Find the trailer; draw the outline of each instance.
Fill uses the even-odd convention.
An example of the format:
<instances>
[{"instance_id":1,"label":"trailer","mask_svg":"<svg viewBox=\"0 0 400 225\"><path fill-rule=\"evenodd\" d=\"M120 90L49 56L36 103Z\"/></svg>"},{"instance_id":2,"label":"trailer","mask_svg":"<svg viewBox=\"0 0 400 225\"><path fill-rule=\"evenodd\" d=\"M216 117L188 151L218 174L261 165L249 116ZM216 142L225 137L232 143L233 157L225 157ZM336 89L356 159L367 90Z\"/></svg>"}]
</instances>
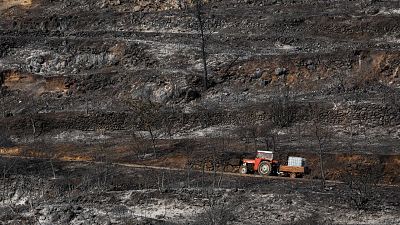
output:
<instances>
[{"instance_id":1,"label":"trailer","mask_svg":"<svg viewBox=\"0 0 400 225\"><path fill-rule=\"evenodd\" d=\"M280 176L288 176L292 178L302 177L306 174L309 174L310 171L309 170L306 163L306 159L305 158L297 157L293 157L289 156L288 159L288 165L280 165L279 168L279 172L278 172Z\"/></svg>"},{"instance_id":2,"label":"trailer","mask_svg":"<svg viewBox=\"0 0 400 225\"><path fill-rule=\"evenodd\" d=\"M309 174L308 169L307 167L297 166L288 166L282 165L280 166L279 167L279 175L282 176L288 176L291 178L303 177L304 174Z\"/></svg>"}]
</instances>

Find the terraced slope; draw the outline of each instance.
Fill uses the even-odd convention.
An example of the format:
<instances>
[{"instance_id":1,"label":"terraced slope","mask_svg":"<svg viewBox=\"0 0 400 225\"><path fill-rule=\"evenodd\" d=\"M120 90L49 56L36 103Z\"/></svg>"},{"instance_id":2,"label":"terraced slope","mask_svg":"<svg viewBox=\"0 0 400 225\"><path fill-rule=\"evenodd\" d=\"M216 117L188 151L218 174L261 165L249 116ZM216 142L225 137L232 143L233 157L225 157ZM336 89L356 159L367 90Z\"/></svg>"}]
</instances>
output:
<instances>
[{"instance_id":1,"label":"terraced slope","mask_svg":"<svg viewBox=\"0 0 400 225\"><path fill-rule=\"evenodd\" d=\"M271 107L286 94L296 106L296 115L284 132L279 126L272 129L283 141L279 147L286 149L308 149L312 141L303 144L293 139L300 126L303 140L312 135L306 127L317 117L332 130L335 145L330 148L341 151L348 149L348 142L354 142L357 150L371 152L394 152L398 151L400 116L399 110L400 60L400 6L398 1L377 1L249 0L210 1L204 8L207 30L207 46L210 86L206 91L202 86L202 71L200 43L194 11L189 1L138 1L118 0L91 1L34 0L30 1L1 1L0 6L0 22L1 124L15 143L29 143L39 141L74 141L79 136L88 137L94 130L106 130L109 136L124 142L119 133L129 134L136 117L126 104L127 99L149 99L164 106L172 106L188 119L173 119L175 138L209 135L205 129L227 131L236 135L235 128L256 124L270 123L274 116ZM68 139L55 139L67 133ZM319 113L309 111L317 106ZM364 144L367 138L370 144Z\"/></svg>"}]
</instances>

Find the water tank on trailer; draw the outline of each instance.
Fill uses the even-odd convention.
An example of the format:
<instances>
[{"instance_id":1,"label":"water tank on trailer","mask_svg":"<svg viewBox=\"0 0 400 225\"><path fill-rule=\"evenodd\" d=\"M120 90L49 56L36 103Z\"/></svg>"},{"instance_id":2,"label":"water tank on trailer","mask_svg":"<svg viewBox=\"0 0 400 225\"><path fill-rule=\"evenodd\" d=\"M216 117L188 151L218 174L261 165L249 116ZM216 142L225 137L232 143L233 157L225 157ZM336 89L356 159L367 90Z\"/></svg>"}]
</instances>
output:
<instances>
[{"instance_id":1,"label":"water tank on trailer","mask_svg":"<svg viewBox=\"0 0 400 225\"><path fill-rule=\"evenodd\" d=\"M305 167L306 165L306 159L301 157L295 157L289 156L288 159L288 166L298 166Z\"/></svg>"}]
</instances>

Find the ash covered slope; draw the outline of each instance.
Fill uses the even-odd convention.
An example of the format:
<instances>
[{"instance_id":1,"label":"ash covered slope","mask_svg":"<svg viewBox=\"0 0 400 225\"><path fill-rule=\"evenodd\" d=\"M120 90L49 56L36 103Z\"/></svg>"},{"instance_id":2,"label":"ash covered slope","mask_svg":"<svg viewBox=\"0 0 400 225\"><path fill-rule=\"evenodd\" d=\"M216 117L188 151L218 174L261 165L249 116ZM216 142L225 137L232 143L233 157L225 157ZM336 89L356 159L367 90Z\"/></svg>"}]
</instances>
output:
<instances>
[{"instance_id":1,"label":"ash covered slope","mask_svg":"<svg viewBox=\"0 0 400 225\"><path fill-rule=\"evenodd\" d=\"M295 122L309 121L306 111L310 103L323 105L324 111L322 120L338 127L347 121L354 121L357 126L391 131L383 142L390 151L398 142L398 129L400 122L398 98L400 55L400 6L398 1L307 1L245 0L213 1L204 8L209 35L207 48L210 70L210 88L206 91L202 89L200 42L197 32L197 23L189 1L125 1L115 0L93 1L64 1L34 0L29 1L0 1L0 58L2 115L0 122L18 140L31 133L31 117L41 135L73 130L86 131L99 128L109 130L126 130L133 117L123 101L127 98L148 98L155 102L182 107L192 119L189 128L198 127L202 116L192 112L198 105L215 115L208 125L238 125L240 121L269 120L269 102L289 91L291 98L298 103L300 108Z\"/></svg>"}]
</instances>

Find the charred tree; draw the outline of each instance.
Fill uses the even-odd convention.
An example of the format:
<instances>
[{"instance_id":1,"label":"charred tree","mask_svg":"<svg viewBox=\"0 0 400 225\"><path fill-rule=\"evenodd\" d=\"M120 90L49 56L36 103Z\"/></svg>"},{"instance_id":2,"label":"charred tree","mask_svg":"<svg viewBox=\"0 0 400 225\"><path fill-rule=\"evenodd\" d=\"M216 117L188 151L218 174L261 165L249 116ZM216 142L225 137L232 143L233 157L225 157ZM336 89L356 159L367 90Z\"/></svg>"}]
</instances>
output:
<instances>
[{"instance_id":1,"label":"charred tree","mask_svg":"<svg viewBox=\"0 0 400 225\"><path fill-rule=\"evenodd\" d=\"M313 118L312 125L312 135L315 139L317 143L316 152L318 156L319 160L319 164L321 176L321 185L324 190L325 187L325 182L326 184L324 158L325 153L327 150L328 143L330 142L332 134L330 130L328 125L324 124L323 121L322 114L323 116L323 110L321 106L314 104L316 105L310 105L311 111L311 118Z\"/></svg>"},{"instance_id":2,"label":"charred tree","mask_svg":"<svg viewBox=\"0 0 400 225\"><path fill-rule=\"evenodd\" d=\"M344 182L347 189L344 193L346 194L345 198L351 206L359 210L371 210L375 209L381 199L379 198L378 191L379 185L382 180L384 174L383 165L379 163L375 162L352 162L352 164L347 165L345 173L343 175L342 179Z\"/></svg>"},{"instance_id":3,"label":"charred tree","mask_svg":"<svg viewBox=\"0 0 400 225\"><path fill-rule=\"evenodd\" d=\"M205 24L204 8L204 4L202 0L195 0L195 14L198 24L198 31L200 36L201 46L201 54L203 66L203 86L204 90L207 90L208 86L208 67L207 58L206 45Z\"/></svg>"},{"instance_id":4,"label":"charred tree","mask_svg":"<svg viewBox=\"0 0 400 225\"><path fill-rule=\"evenodd\" d=\"M138 120L139 126L145 130L149 133L152 145L153 152L155 155L156 151L156 137L155 130L156 132L156 127L160 125L160 120L161 116L160 113L160 109L161 107L157 104L148 100L128 100L128 103L133 112L136 116Z\"/></svg>"}]
</instances>

